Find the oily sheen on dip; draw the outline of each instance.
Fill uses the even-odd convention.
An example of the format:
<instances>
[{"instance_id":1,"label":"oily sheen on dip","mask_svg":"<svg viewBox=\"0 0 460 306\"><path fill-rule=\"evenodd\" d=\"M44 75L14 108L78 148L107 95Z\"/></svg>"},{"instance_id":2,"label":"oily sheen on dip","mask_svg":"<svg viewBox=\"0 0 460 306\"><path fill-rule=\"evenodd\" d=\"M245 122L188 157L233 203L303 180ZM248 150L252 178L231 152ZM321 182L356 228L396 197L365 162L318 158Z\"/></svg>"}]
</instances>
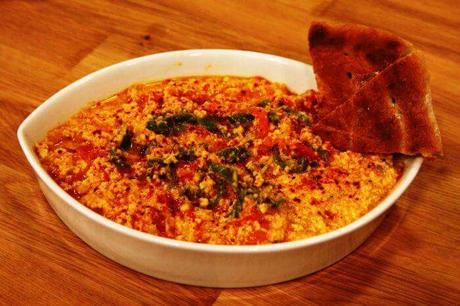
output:
<instances>
[{"instance_id":1,"label":"oily sheen on dip","mask_svg":"<svg viewBox=\"0 0 460 306\"><path fill-rule=\"evenodd\" d=\"M286 86L258 77L247 78L224 76L179 78L134 85L104 100L93 102L61 125L50 131L44 139L36 144L36 151L43 166L62 188L92 210L120 224L148 233L180 240L216 244L264 244L296 240L328 232L350 223L366 213L378 203L395 185L401 171L398 161L391 155L371 155L337 150L311 131L311 113L317 103L314 91L298 95L289 91Z\"/></svg>"}]
</instances>

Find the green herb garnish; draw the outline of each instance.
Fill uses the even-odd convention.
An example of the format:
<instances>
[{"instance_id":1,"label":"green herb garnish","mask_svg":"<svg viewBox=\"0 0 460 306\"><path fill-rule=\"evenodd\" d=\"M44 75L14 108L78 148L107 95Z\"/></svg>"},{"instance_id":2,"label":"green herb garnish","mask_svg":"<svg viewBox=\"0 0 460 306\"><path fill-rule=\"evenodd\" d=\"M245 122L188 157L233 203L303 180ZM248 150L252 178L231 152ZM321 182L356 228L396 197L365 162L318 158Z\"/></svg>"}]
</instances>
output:
<instances>
[{"instance_id":1,"label":"green herb garnish","mask_svg":"<svg viewBox=\"0 0 460 306\"><path fill-rule=\"evenodd\" d=\"M232 147L230 148L226 148L222 150L217 153L226 163L237 163L246 161L250 156L249 152L246 148L242 147Z\"/></svg>"},{"instance_id":2,"label":"green herb garnish","mask_svg":"<svg viewBox=\"0 0 460 306\"><path fill-rule=\"evenodd\" d=\"M285 198L281 198L274 200L275 199L270 199L268 200L271 206L275 208L278 208L287 201L286 200Z\"/></svg>"},{"instance_id":3,"label":"green herb garnish","mask_svg":"<svg viewBox=\"0 0 460 306\"><path fill-rule=\"evenodd\" d=\"M280 119L277 113L273 111L271 111L268 113L268 117L269 121L275 125L277 125L280 121Z\"/></svg>"},{"instance_id":4,"label":"green herb garnish","mask_svg":"<svg viewBox=\"0 0 460 306\"><path fill-rule=\"evenodd\" d=\"M276 164L280 166L283 170L287 167L289 167L289 173L302 173L306 171L308 167L308 160L304 157L283 159L280 154L280 152L278 146L274 146L272 149L273 159Z\"/></svg>"},{"instance_id":5,"label":"green herb garnish","mask_svg":"<svg viewBox=\"0 0 460 306\"><path fill-rule=\"evenodd\" d=\"M237 172L233 169L216 163L210 163L209 166L210 170L225 181L225 182L230 184L237 193L237 198L234 202L232 207L232 211L228 215L229 217L238 218L242 209L242 207L246 194L244 190L239 188L238 183L238 176ZM220 191L216 197L212 202L217 203L220 199L221 196L220 193L225 194L226 192L226 187L220 187ZM217 185L225 186L224 181Z\"/></svg>"},{"instance_id":6,"label":"green herb garnish","mask_svg":"<svg viewBox=\"0 0 460 306\"><path fill-rule=\"evenodd\" d=\"M125 133L119 146L120 149L125 151L131 148L132 146L132 140L133 136L134 136L132 131L128 129L127 129Z\"/></svg>"},{"instance_id":7,"label":"green herb garnish","mask_svg":"<svg viewBox=\"0 0 460 306\"><path fill-rule=\"evenodd\" d=\"M197 201L201 196L202 198L203 194L201 190L195 186L187 186L182 190L181 194L188 198L191 201Z\"/></svg>"},{"instance_id":8,"label":"green herb garnish","mask_svg":"<svg viewBox=\"0 0 460 306\"><path fill-rule=\"evenodd\" d=\"M228 215L228 217L234 218L238 218L239 217L242 210L244 201L246 194L245 190L242 189L238 191L237 199L235 199L233 203L231 212Z\"/></svg>"},{"instance_id":9,"label":"green herb garnish","mask_svg":"<svg viewBox=\"0 0 460 306\"><path fill-rule=\"evenodd\" d=\"M311 119L306 113L302 112L298 112L297 115L297 119L308 126L310 126L312 121Z\"/></svg>"},{"instance_id":10,"label":"green herb garnish","mask_svg":"<svg viewBox=\"0 0 460 306\"><path fill-rule=\"evenodd\" d=\"M170 135L176 134L183 131L184 129L183 124L177 125L172 124L165 121L156 122L154 118L147 123L147 129L148 129L158 134L165 135L169 136Z\"/></svg>"},{"instance_id":11,"label":"green herb garnish","mask_svg":"<svg viewBox=\"0 0 460 306\"><path fill-rule=\"evenodd\" d=\"M273 156L274 162L278 165L283 169L287 166L287 164L281 157L280 152L278 146L274 146L272 149Z\"/></svg>"},{"instance_id":12,"label":"green herb garnish","mask_svg":"<svg viewBox=\"0 0 460 306\"><path fill-rule=\"evenodd\" d=\"M126 158L126 157L121 154L118 154L113 148L110 152L109 157L109 161L113 164L119 169L122 170L126 170L130 168L130 166Z\"/></svg>"},{"instance_id":13,"label":"green herb garnish","mask_svg":"<svg viewBox=\"0 0 460 306\"><path fill-rule=\"evenodd\" d=\"M192 114L187 112L183 112L171 116L166 119L167 122L169 123L178 125L179 124L183 124L187 123L192 124L197 124L197 118Z\"/></svg>"},{"instance_id":14,"label":"green herb garnish","mask_svg":"<svg viewBox=\"0 0 460 306\"><path fill-rule=\"evenodd\" d=\"M162 118L154 118L147 122L147 129L151 130L158 134L167 135L167 136L176 134L183 131L185 129L184 124L188 123L189 124L197 124L197 120L195 116L190 113L185 112L181 113Z\"/></svg>"},{"instance_id":15,"label":"green herb garnish","mask_svg":"<svg viewBox=\"0 0 460 306\"><path fill-rule=\"evenodd\" d=\"M308 162L306 158L305 157L300 157L300 158L293 160L296 162L294 163L293 164L291 169L290 167L289 173L302 173L306 171L308 167Z\"/></svg>"},{"instance_id":16,"label":"green herb garnish","mask_svg":"<svg viewBox=\"0 0 460 306\"><path fill-rule=\"evenodd\" d=\"M224 180L223 180L218 177L214 177L216 178L213 178L216 183L216 195L211 199L210 200L209 207L213 207L217 205L222 197L226 195L227 193L227 185Z\"/></svg>"},{"instance_id":17,"label":"green herb garnish","mask_svg":"<svg viewBox=\"0 0 460 306\"><path fill-rule=\"evenodd\" d=\"M152 158L148 160L147 161L147 166L150 167L162 167L166 166L166 164L162 159L158 158Z\"/></svg>"},{"instance_id":18,"label":"green herb garnish","mask_svg":"<svg viewBox=\"0 0 460 306\"><path fill-rule=\"evenodd\" d=\"M174 185L176 185L178 181L178 179L176 173L176 164L175 164L172 163L165 166L166 172L167 173L159 174L159 176L160 180L167 181Z\"/></svg>"},{"instance_id":19,"label":"green herb garnish","mask_svg":"<svg viewBox=\"0 0 460 306\"><path fill-rule=\"evenodd\" d=\"M317 150L317 152L321 159L326 160L329 158L329 154L328 151L324 150L323 148L319 147Z\"/></svg>"},{"instance_id":20,"label":"green herb garnish","mask_svg":"<svg viewBox=\"0 0 460 306\"><path fill-rule=\"evenodd\" d=\"M267 99L264 99L260 101L257 105L257 106L261 107L265 107L269 105L271 101Z\"/></svg>"},{"instance_id":21,"label":"green herb garnish","mask_svg":"<svg viewBox=\"0 0 460 306\"><path fill-rule=\"evenodd\" d=\"M193 149L186 149L180 148L178 153L176 154L176 158L178 161L191 162L197 159L197 157Z\"/></svg>"},{"instance_id":22,"label":"green herb garnish","mask_svg":"<svg viewBox=\"0 0 460 306\"><path fill-rule=\"evenodd\" d=\"M238 184L238 176L236 171L229 167L224 166L220 164L214 163L210 163L209 166L210 170L212 171L221 177L227 182L231 184L234 188L237 188Z\"/></svg>"},{"instance_id":23,"label":"green herb garnish","mask_svg":"<svg viewBox=\"0 0 460 306\"><path fill-rule=\"evenodd\" d=\"M251 122L255 119L254 115L253 115L249 113L237 113L228 117L229 122L233 124L242 124Z\"/></svg>"},{"instance_id":24,"label":"green herb garnish","mask_svg":"<svg viewBox=\"0 0 460 306\"><path fill-rule=\"evenodd\" d=\"M206 116L202 118L200 118L197 120L198 124L202 125L204 128L213 133L219 134L220 132L217 123L219 119L217 116Z\"/></svg>"}]
</instances>

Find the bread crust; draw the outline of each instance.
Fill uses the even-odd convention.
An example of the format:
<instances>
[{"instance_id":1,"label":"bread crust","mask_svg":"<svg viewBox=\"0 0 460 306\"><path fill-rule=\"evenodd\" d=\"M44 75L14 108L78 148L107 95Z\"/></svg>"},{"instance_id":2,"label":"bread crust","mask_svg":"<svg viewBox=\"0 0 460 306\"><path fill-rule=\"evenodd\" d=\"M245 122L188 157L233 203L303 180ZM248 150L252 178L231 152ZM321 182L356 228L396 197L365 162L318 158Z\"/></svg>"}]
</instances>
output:
<instances>
[{"instance_id":1,"label":"bread crust","mask_svg":"<svg viewBox=\"0 0 460 306\"><path fill-rule=\"evenodd\" d=\"M412 52L413 48L412 44L388 32L361 25L351 24L339 25L321 22L313 22L309 30L309 46L319 90L321 94L321 104L318 115L322 117L353 96L366 82L388 66L400 58Z\"/></svg>"},{"instance_id":2,"label":"bread crust","mask_svg":"<svg viewBox=\"0 0 460 306\"><path fill-rule=\"evenodd\" d=\"M425 156L442 155L442 147L440 134L432 107L428 73L423 59L420 53L416 51L396 61L370 80L343 104L337 107L313 126L313 130L325 139L342 149L365 153L402 153L408 155L420 155ZM351 139L348 146L344 144L342 133L347 133Z\"/></svg>"},{"instance_id":3,"label":"bread crust","mask_svg":"<svg viewBox=\"0 0 460 306\"><path fill-rule=\"evenodd\" d=\"M398 61L383 73L381 77L383 84L386 84L389 95L395 100L396 109L399 113L404 133L403 144L400 152L405 154L412 155L420 153L425 156L438 155L442 155L442 146L440 132L433 112L429 75L423 58L420 52L415 52Z\"/></svg>"}]
</instances>

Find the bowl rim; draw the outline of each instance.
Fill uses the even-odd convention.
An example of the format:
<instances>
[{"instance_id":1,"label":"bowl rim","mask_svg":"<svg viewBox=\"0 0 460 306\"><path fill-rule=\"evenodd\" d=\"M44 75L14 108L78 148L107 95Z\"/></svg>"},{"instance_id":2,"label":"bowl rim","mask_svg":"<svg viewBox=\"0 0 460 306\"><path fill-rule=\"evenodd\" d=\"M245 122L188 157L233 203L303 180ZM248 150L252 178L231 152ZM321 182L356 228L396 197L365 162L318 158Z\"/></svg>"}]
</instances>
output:
<instances>
[{"instance_id":1,"label":"bowl rim","mask_svg":"<svg viewBox=\"0 0 460 306\"><path fill-rule=\"evenodd\" d=\"M68 205L90 220L130 238L141 240L147 243L157 244L161 246L192 251L215 253L238 253L242 254L263 253L270 253L297 249L320 244L342 237L364 226L377 218L393 205L415 178L423 162L423 157L415 157L409 159L401 177L391 192L372 209L368 212L348 225L326 233L294 241L260 245L220 245L176 240L142 232L117 223L93 211L72 197L59 186L51 177L42 166L28 142L26 135L27 127L33 119L44 115L51 104L65 94L76 89L81 85L88 82L104 74L109 74L114 70L123 66L140 65L146 61L163 57L178 56L205 56L209 55L230 56L243 56L262 58L269 61L274 61L283 63L310 66L302 62L275 55L250 51L226 49L191 49L185 50L170 51L143 56L116 63L93 72L83 77L61 89L32 111L20 125L17 131L19 143L29 163L37 175L49 189Z\"/></svg>"}]
</instances>

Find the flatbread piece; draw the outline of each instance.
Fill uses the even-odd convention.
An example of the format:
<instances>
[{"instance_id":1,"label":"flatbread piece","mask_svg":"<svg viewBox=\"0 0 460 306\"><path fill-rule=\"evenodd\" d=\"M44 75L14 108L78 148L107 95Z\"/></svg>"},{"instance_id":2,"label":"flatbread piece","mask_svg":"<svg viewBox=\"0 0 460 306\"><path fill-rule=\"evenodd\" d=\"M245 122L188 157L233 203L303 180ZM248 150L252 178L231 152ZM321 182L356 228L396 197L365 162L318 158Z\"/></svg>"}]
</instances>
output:
<instances>
[{"instance_id":1,"label":"flatbread piece","mask_svg":"<svg viewBox=\"0 0 460 306\"><path fill-rule=\"evenodd\" d=\"M442 154L442 145L439 131L433 111L429 83L429 76L420 53L416 51L406 56L401 58L370 79L345 102L321 118L313 127L314 131L340 149L366 153L402 153L408 155L418 155L429 156Z\"/></svg>"},{"instance_id":2,"label":"flatbread piece","mask_svg":"<svg viewBox=\"0 0 460 306\"><path fill-rule=\"evenodd\" d=\"M321 22L313 22L309 30L309 47L319 91L322 99L317 113L320 117L328 113L350 98L370 79L400 58L405 56L413 51L412 44L388 32L361 25L352 24L338 25Z\"/></svg>"}]
</instances>

